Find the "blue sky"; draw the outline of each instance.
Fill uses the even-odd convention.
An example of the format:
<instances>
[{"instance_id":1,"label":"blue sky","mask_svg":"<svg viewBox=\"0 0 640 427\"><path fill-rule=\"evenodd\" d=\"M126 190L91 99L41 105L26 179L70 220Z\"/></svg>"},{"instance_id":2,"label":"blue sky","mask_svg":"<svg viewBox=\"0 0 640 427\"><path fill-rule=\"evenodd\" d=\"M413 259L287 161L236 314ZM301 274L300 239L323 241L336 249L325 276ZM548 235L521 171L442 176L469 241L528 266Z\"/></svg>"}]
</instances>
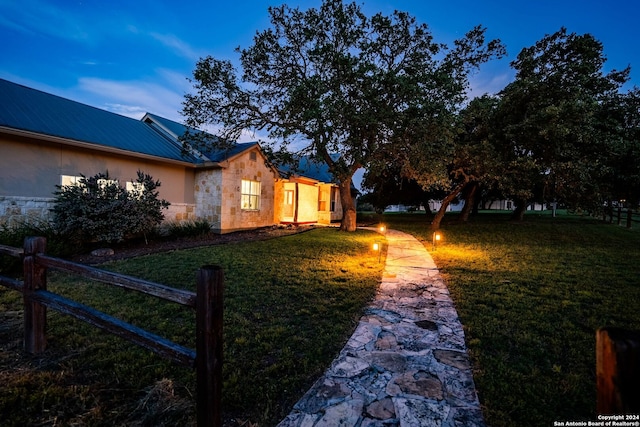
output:
<instances>
[{"instance_id":1,"label":"blue sky","mask_svg":"<svg viewBox=\"0 0 640 427\"><path fill-rule=\"evenodd\" d=\"M199 57L208 55L233 60L238 58L233 48L250 46L254 33L269 26L267 6L285 4L303 9L319 6L320 0L283 1L279 0L194 1L102 0L0 0L0 77L12 81L114 112L139 118L147 111L180 121L181 100L190 89L187 81ZM473 94L496 93L514 77L509 64L522 49L564 26L571 32L592 34L604 44L608 70L632 66L630 87L640 81L640 27L636 22L640 9L640 3L635 0L582 1L544 0L527 1L517 0L434 1L428 0L360 0L363 10L369 15L379 12L389 14L395 9L406 11L431 28L436 41L450 43L478 24L486 26L488 38L499 38L506 44L509 56L505 59L487 64L472 79Z\"/></svg>"}]
</instances>

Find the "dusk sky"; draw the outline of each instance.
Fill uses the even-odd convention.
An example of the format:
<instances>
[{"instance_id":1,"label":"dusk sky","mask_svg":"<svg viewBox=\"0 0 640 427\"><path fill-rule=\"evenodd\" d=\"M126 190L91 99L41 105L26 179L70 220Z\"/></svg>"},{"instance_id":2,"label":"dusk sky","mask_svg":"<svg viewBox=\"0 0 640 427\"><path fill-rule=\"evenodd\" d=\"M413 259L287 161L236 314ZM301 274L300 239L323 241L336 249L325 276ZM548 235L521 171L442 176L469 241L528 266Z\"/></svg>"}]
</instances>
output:
<instances>
[{"instance_id":1,"label":"dusk sky","mask_svg":"<svg viewBox=\"0 0 640 427\"><path fill-rule=\"evenodd\" d=\"M234 48L250 46L255 32L269 27L267 6L283 4L281 0L228 1L68 0L0 0L0 77L18 83L114 112L138 118L148 111L179 121L183 95L191 89L187 80L198 58L208 55L235 61L238 57ZM507 46L508 58L485 65L472 79L473 94L496 93L512 80L514 73L509 64L522 49L565 26L569 32L592 34L604 44L604 52L608 59L606 70L621 69L628 65L632 67L630 88L640 82L640 26L637 22L640 10L640 3L635 0L582 1L578 0L494 1L365 0L358 2L369 17L378 11L388 15L395 9L406 11L430 27L437 41L449 44L476 25L486 26L488 38L500 38ZM305 9L320 6L320 0L301 0L283 3Z\"/></svg>"}]
</instances>

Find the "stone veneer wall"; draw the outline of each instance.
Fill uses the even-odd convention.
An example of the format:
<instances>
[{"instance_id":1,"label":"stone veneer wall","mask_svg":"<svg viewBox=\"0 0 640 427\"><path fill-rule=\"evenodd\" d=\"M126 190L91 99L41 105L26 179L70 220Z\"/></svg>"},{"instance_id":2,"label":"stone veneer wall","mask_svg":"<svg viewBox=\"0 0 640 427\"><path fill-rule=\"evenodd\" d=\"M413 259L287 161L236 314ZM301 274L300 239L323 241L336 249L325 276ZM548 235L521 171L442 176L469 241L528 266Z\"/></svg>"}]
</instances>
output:
<instances>
[{"instance_id":1,"label":"stone veneer wall","mask_svg":"<svg viewBox=\"0 0 640 427\"><path fill-rule=\"evenodd\" d=\"M51 217L51 210L54 204L54 198L45 198L9 196L0 196L0 225L6 225L10 227L17 226L26 222L30 223L49 220ZM163 210L165 222L179 222L196 219L194 204L179 203L169 205L168 210Z\"/></svg>"},{"instance_id":2,"label":"stone veneer wall","mask_svg":"<svg viewBox=\"0 0 640 427\"><path fill-rule=\"evenodd\" d=\"M222 209L222 232L263 227L274 225L274 198L275 176L272 170L266 165L263 157L259 155L252 161L249 151L233 161L229 168L225 169L223 173L223 193L224 203ZM243 179L261 182L260 206L259 210L241 210L241 183Z\"/></svg>"},{"instance_id":3,"label":"stone veneer wall","mask_svg":"<svg viewBox=\"0 0 640 427\"><path fill-rule=\"evenodd\" d=\"M45 198L10 196L0 196L0 225L6 225L10 227L17 226L26 222L30 223L48 220L50 214L50 210L53 206L54 198Z\"/></svg>"},{"instance_id":4,"label":"stone veneer wall","mask_svg":"<svg viewBox=\"0 0 640 427\"><path fill-rule=\"evenodd\" d=\"M196 220L195 209L195 204L178 203L168 205L168 209L163 210L164 218L164 222L180 222L192 220Z\"/></svg>"},{"instance_id":5,"label":"stone veneer wall","mask_svg":"<svg viewBox=\"0 0 640 427\"><path fill-rule=\"evenodd\" d=\"M195 205L195 217L205 219L210 222L213 229L218 231L221 227L222 189L222 169L212 169L208 170L197 171L196 174L194 191Z\"/></svg>"},{"instance_id":6,"label":"stone veneer wall","mask_svg":"<svg viewBox=\"0 0 640 427\"><path fill-rule=\"evenodd\" d=\"M250 150L235 158L224 168L196 171L194 196L196 209L195 216L210 221L215 232L225 233L245 229L259 228L272 225L278 222L275 213L275 178L274 173L265 163L264 157L256 151L252 159ZM243 179L261 182L260 210L241 210L241 185Z\"/></svg>"}]
</instances>

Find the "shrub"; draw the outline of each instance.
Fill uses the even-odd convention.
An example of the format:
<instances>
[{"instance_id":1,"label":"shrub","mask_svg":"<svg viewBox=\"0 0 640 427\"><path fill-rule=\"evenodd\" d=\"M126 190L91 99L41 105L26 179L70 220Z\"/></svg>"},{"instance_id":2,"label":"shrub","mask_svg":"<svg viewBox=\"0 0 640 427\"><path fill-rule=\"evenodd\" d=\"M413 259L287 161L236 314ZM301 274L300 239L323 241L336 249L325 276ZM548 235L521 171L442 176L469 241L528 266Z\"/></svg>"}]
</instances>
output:
<instances>
[{"instance_id":1,"label":"shrub","mask_svg":"<svg viewBox=\"0 0 640 427\"><path fill-rule=\"evenodd\" d=\"M161 184L149 175L139 171L132 190L128 191L109 177L108 172L89 177L83 175L77 185L65 186L57 186L58 190L54 193L53 224L58 231L76 243L93 242L109 243L122 241L129 238L146 234L154 229L164 218L162 211L170 205L167 201L159 199L157 189Z\"/></svg>"},{"instance_id":2,"label":"shrub","mask_svg":"<svg viewBox=\"0 0 640 427\"><path fill-rule=\"evenodd\" d=\"M171 238L196 237L206 235L211 232L211 224L205 219L197 219L195 220L191 220L179 222L171 222L160 227L159 234L166 238Z\"/></svg>"},{"instance_id":3,"label":"shrub","mask_svg":"<svg viewBox=\"0 0 640 427\"><path fill-rule=\"evenodd\" d=\"M33 221L31 222L24 222L14 226L9 226L6 224L0 224L0 244L15 247L22 248L26 237L33 236L41 236L47 238L47 243L46 254L58 257L66 257L74 253L77 247L72 245L59 233L54 228L51 224L45 221ZM21 260L7 256L2 256L0 259L0 274L7 274L15 272L20 272L22 268L22 264Z\"/></svg>"}]
</instances>

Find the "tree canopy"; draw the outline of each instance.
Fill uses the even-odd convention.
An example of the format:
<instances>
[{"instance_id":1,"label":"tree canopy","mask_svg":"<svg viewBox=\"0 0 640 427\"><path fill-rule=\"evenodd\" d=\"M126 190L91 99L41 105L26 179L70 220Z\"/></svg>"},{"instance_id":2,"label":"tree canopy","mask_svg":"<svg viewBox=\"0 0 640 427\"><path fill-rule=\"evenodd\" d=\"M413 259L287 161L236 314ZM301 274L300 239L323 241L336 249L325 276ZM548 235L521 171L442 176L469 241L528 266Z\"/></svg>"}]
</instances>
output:
<instances>
[{"instance_id":1,"label":"tree canopy","mask_svg":"<svg viewBox=\"0 0 640 427\"><path fill-rule=\"evenodd\" d=\"M602 44L589 34L578 35L563 28L521 51L511 65L516 71L515 79L495 96L485 96L468 101L469 74L487 60L506 54L500 40L485 41L485 29L478 25L451 46L436 42L428 27L405 12L367 17L356 3L345 4L340 0L324 0L320 7L303 10L282 6L269 8L271 27L256 33L251 47L239 49L239 71L230 61L208 57L198 60L192 81L194 92L185 96L183 107L184 123L193 128L212 127L218 130L218 139L205 139L206 134L192 134L189 144L219 145L237 140L243 132L252 131L267 135L261 142L266 153L279 163L305 154L326 163L339 184L344 215L340 229L355 230L355 207L351 195L351 179L360 167L367 168L365 185L379 192L407 189L403 197L418 199L430 194L442 194L442 208L432 224L436 229L449 202L463 196L469 208L481 188L516 202L516 216L521 216L531 200L562 203L567 206L594 209L608 199L638 201L640 185L639 154L640 95L637 89L622 94L622 88L629 78L629 68L604 72L605 57ZM379 195L371 200L380 206L398 198Z\"/></svg>"},{"instance_id":2,"label":"tree canopy","mask_svg":"<svg viewBox=\"0 0 640 427\"><path fill-rule=\"evenodd\" d=\"M198 129L208 125L219 129L220 140L201 140L196 143L215 144L238 139L242 132L249 130L266 132L269 140L261 141L266 151L276 158L291 154L312 156L327 163L331 172L340 184L340 195L344 213L341 230L355 230L355 206L351 197L351 178L360 167L371 168L380 157L409 153L417 143L430 152L441 152L444 139L449 138L452 116L465 99L469 72L493 57L502 55L505 49L498 40L485 42L485 28L475 27L451 47L435 42L429 28L407 13L395 11L390 17L379 14L367 18L356 3L345 4L340 0L324 0L320 8L303 11L285 5L269 8L271 27L256 34L251 47L239 49L241 74L230 61L207 57L198 61L192 80L194 92L185 97L183 113L187 125Z\"/></svg>"},{"instance_id":3,"label":"tree canopy","mask_svg":"<svg viewBox=\"0 0 640 427\"><path fill-rule=\"evenodd\" d=\"M507 164L513 166L512 173L502 175L513 178L502 183L509 196L516 199L520 215L533 195L532 190L535 186L542 187L547 201L562 201L565 205L588 207L601 203L609 169L607 157L621 141L617 126L611 112L623 84L628 80L629 68L619 71L614 70L605 74L603 68L606 60L602 44L589 34L578 35L561 28L558 32L544 37L533 46L523 49L511 65L517 72L515 80L499 94L502 100L497 123L497 132L506 148Z\"/></svg>"},{"instance_id":4,"label":"tree canopy","mask_svg":"<svg viewBox=\"0 0 640 427\"><path fill-rule=\"evenodd\" d=\"M523 49L511 64L516 71L515 79L496 96L484 96L471 100L450 125L451 138L443 138L444 145L414 144L404 157L400 170L405 178L417 180L425 190L440 189L446 191L441 209L433 219L432 227L437 228L448 203L462 194L466 199L465 209L469 209L478 188L492 189L497 196L514 200L516 207L515 215L519 220L531 201L561 203L567 207L599 210L607 200L625 200L637 203L640 193L639 155L640 106L637 88L623 94L622 87L628 80L629 68L604 72L605 57L602 44L589 34L577 35L562 28L555 33L544 37L533 46Z\"/></svg>"}]
</instances>

